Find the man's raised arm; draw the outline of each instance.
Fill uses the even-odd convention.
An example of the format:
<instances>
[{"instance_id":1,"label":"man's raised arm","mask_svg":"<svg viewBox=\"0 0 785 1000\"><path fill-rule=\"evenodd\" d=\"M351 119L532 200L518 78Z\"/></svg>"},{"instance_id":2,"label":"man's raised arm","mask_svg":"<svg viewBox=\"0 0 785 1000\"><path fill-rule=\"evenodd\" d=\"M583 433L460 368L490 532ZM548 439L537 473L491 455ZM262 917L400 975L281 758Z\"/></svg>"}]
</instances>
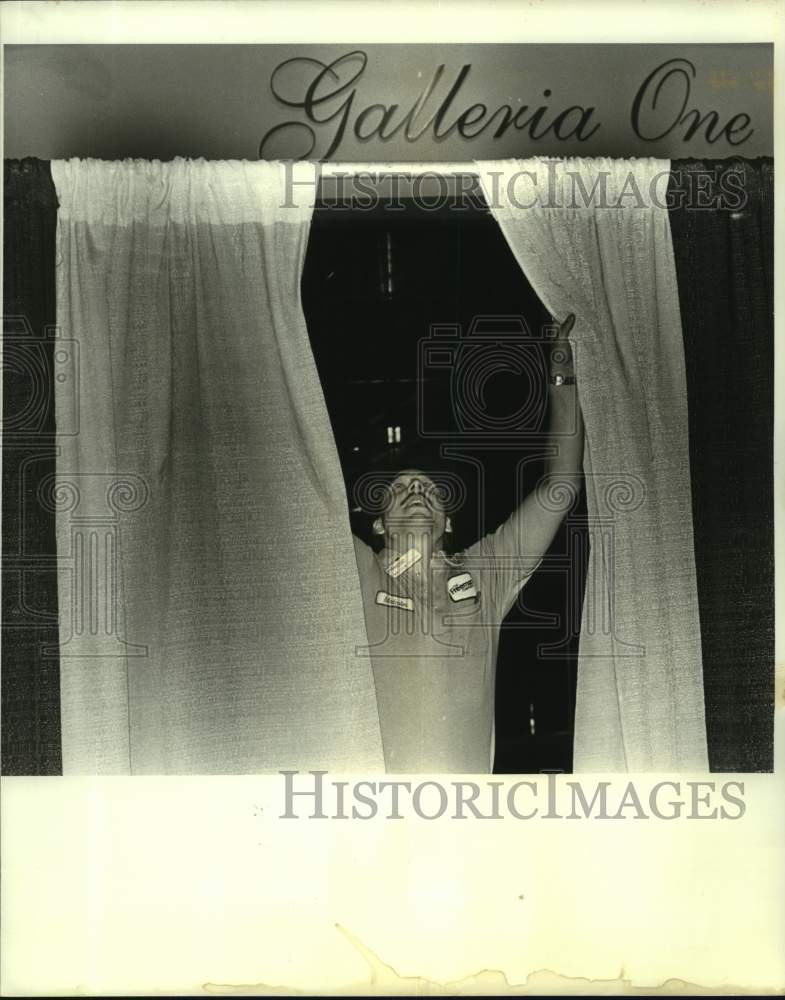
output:
<instances>
[{"instance_id":1,"label":"man's raised arm","mask_svg":"<svg viewBox=\"0 0 785 1000\"><path fill-rule=\"evenodd\" d=\"M557 446L557 452L546 459L542 480L524 500L513 516L521 552L533 569L546 553L564 517L580 491L584 437L584 430L578 395L571 347L567 337L575 322L575 316L571 313L560 326L559 332L551 347L549 373L547 431L553 446Z\"/></svg>"}]
</instances>

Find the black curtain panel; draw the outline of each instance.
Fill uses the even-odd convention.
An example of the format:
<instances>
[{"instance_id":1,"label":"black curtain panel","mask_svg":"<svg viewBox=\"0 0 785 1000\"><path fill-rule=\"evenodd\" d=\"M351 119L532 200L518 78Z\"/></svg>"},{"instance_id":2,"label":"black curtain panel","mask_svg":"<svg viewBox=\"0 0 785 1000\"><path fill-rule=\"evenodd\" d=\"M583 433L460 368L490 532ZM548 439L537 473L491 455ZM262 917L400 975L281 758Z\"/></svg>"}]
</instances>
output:
<instances>
[{"instance_id":1,"label":"black curtain panel","mask_svg":"<svg viewBox=\"0 0 785 1000\"><path fill-rule=\"evenodd\" d=\"M55 314L55 243L57 200L48 162L28 159L5 162L4 214L3 481L3 567L2 706L2 772L7 775L61 774L59 663L57 655L58 615L54 513L45 491L55 468L55 443L53 354Z\"/></svg>"},{"instance_id":2,"label":"black curtain panel","mask_svg":"<svg viewBox=\"0 0 785 1000\"><path fill-rule=\"evenodd\" d=\"M676 202L670 214L682 316L688 387L694 528L710 764L713 771L769 771L773 765L774 631L773 499L773 159L674 162L669 193Z\"/></svg>"},{"instance_id":3,"label":"black curtain panel","mask_svg":"<svg viewBox=\"0 0 785 1000\"><path fill-rule=\"evenodd\" d=\"M773 561L773 160L674 161L669 193L674 199L671 218L686 355L696 561L710 762L714 771L763 771L772 769L774 648ZM47 487L55 468L53 387L56 367L55 264L56 198L48 162L27 159L5 162L4 227L3 580L2 709L2 770L4 774L56 774L61 772L56 560L53 505Z\"/></svg>"}]
</instances>

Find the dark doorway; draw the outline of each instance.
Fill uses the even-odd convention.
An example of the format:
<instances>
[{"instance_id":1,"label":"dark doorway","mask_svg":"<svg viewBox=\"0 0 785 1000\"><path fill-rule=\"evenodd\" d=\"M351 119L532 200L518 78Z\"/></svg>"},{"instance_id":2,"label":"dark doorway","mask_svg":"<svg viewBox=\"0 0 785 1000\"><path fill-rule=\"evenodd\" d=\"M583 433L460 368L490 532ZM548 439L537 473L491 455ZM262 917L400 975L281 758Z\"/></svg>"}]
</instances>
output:
<instances>
[{"instance_id":1,"label":"dark doorway","mask_svg":"<svg viewBox=\"0 0 785 1000\"><path fill-rule=\"evenodd\" d=\"M468 545L509 515L521 493L531 488L542 471L544 366L540 385L502 367L486 381L483 402L497 427L507 415L527 410L527 427L518 434L465 434L466 422L454 405L455 366L450 364L449 336L470 336L471 328L497 342L519 334L519 316L532 337L532 351L550 319L513 257L497 224L482 205L446 204L434 211L406 199L393 211L383 203L370 211L316 204L302 283L303 306L349 493L353 479L388 447L388 428L397 429L404 446L425 436L442 442L466 470L468 501L456 526L458 546ZM585 499L583 495L557 535L546 560L524 590L502 627L497 673L495 771L502 774L571 769L578 639L587 551ZM434 327L446 328L448 349L435 364L425 345L434 343ZM367 540L368 520L353 512L353 531ZM543 405L526 406L536 395Z\"/></svg>"}]
</instances>

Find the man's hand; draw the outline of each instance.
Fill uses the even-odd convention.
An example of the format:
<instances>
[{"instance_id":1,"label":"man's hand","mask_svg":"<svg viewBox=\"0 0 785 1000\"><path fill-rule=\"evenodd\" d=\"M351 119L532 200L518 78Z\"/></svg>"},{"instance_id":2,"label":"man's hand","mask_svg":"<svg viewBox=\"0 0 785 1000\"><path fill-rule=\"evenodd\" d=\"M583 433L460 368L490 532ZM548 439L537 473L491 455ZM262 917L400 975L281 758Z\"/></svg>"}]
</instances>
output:
<instances>
[{"instance_id":1,"label":"man's hand","mask_svg":"<svg viewBox=\"0 0 785 1000\"><path fill-rule=\"evenodd\" d=\"M574 369L572 349L568 337L575 323L575 315L571 312L560 326L556 338L552 343L550 355L550 375L560 375L564 377L574 377Z\"/></svg>"}]
</instances>

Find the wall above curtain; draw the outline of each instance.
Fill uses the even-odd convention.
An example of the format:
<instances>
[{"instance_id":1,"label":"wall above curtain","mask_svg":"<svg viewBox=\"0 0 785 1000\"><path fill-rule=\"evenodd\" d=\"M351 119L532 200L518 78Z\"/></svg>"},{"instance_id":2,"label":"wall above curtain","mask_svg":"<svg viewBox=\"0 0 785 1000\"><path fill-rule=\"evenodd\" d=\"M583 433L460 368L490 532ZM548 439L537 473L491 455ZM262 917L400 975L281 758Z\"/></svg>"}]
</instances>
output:
<instances>
[{"instance_id":1,"label":"wall above curtain","mask_svg":"<svg viewBox=\"0 0 785 1000\"><path fill-rule=\"evenodd\" d=\"M724 44L577 44L257 45L63 45L5 46L5 155L49 159L92 156L103 159L197 157L213 159L302 158L359 161L415 161L493 159L535 156L708 157L773 155L772 109L773 47L767 44L734 44L732 61Z\"/></svg>"}]
</instances>

